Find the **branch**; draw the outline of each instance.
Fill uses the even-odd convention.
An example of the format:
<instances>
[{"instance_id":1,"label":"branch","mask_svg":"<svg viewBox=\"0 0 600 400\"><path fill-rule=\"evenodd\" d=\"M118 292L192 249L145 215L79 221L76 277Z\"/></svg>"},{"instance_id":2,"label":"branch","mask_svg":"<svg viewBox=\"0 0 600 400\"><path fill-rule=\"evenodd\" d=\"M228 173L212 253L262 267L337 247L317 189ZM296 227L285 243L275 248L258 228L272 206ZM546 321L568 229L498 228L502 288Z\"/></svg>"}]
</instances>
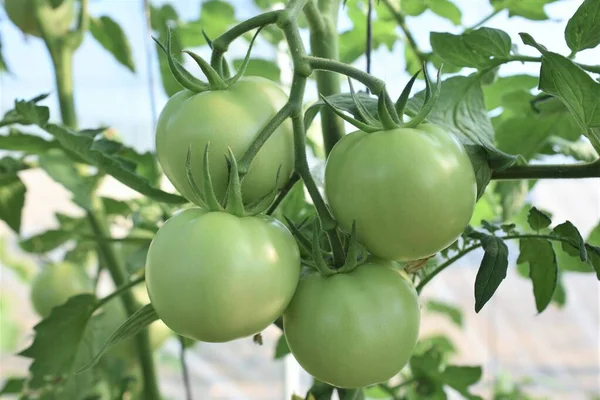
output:
<instances>
[{"instance_id":1,"label":"branch","mask_svg":"<svg viewBox=\"0 0 600 400\"><path fill-rule=\"evenodd\" d=\"M559 165L538 165L516 166L500 171L493 171L492 179L499 180L539 179L571 179L594 178L600 178L600 159L590 163L586 163Z\"/></svg>"}]
</instances>

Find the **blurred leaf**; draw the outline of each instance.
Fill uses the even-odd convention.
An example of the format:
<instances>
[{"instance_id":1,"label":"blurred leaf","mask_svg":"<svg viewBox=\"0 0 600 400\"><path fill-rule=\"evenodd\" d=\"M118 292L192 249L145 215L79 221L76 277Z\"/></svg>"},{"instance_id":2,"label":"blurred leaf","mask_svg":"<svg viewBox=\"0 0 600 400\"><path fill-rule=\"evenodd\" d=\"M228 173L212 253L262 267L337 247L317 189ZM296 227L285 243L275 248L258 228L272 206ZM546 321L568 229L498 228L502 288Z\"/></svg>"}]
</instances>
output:
<instances>
[{"instance_id":1,"label":"blurred leaf","mask_svg":"<svg viewBox=\"0 0 600 400\"><path fill-rule=\"evenodd\" d=\"M280 359L287 355L288 354L290 354L290 350L284 335L283 333L278 340L277 343L274 356L275 359Z\"/></svg>"},{"instance_id":2,"label":"blurred leaf","mask_svg":"<svg viewBox=\"0 0 600 400\"><path fill-rule=\"evenodd\" d=\"M530 189L529 183L524 180L518 180L516 181L503 181L497 182L494 191L500 196L500 204L502 208L502 220L505 221L509 220L521 210L525 203Z\"/></svg>"},{"instance_id":3,"label":"blurred leaf","mask_svg":"<svg viewBox=\"0 0 600 400\"><path fill-rule=\"evenodd\" d=\"M548 240L542 239L520 239L520 254L517 263L529 263L529 274L532 281L537 310L540 314L546 308L552 299L557 284L558 276L558 270L556 257L551 244Z\"/></svg>"},{"instance_id":4,"label":"blurred leaf","mask_svg":"<svg viewBox=\"0 0 600 400\"><path fill-rule=\"evenodd\" d=\"M400 10L405 14L411 16L417 16L422 14L426 9L427 11L427 6L424 0L400 0Z\"/></svg>"},{"instance_id":5,"label":"blurred leaf","mask_svg":"<svg viewBox=\"0 0 600 400\"><path fill-rule=\"evenodd\" d=\"M41 168L54 180L59 183L73 194L73 201L78 205L86 210L90 210L92 206L91 196L100 180L95 176L83 176L78 172L73 163L65 154L62 150L54 149L39 155L39 163Z\"/></svg>"},{"instance_id":6,"label":"blurred leaf","mask_svg":"<svg viewBox=\"0 0 600 400\"><path fill-rule=\"evenodd\" d=\"M517 91L522 91L529 92L537 86L539 79L534 76L521 74L519 75L515 75L497 78L493 83L485 86L483 88L485 103L487 110L492 110L502 105L502 97L507 93Z\"/></svg>"},{"instance_id":7,"label":"blurred leaf","mask_svg":"<svg viewBox=\"0 0 600 400\"><path fill-rule=\"evenodd\" d=\"M461 20L462 14L460 10L452 1L448 0L424 0L430 10L434 13L443 18L447 19L457 26L461 24Z\"/></svg>"},{"instance_id":8,"label":"blurred leaf","mask_svg":"<svg viewBox=\"0 0 600 400\"><path fill-rule=\"evenodd\" d=\"M329 384L314 379L313 384L309 390L306 397L313 396L315 400L330 400L333 394L335 388Z\"/></svg>"},{"instance_id":9,"label":"blurred leaf","mask_svg":"<svg viewBox=\"0 0 600 400\"><path fill-rule=\"evenodd\" d=\"M127 319L108 339L102 348L96 353L95 357L77 371L78 374L86 371L93 367L108 350L112 347L126 339L131 338L143 329L159 318L151 304L146 304Z\"/></svg>"},{"instance_id":10,"label":"blurred leaf","mask_svg":"<svg viewBox=\"0 0 600 400\"><path fill-rule=\"evenodd\" d=\"M25 386L25 382L26 382L25 378L9 378L5 381L4 385L0 391L0 395L17 394L21 393Z\"/></svg>"},{"instance_id":11,"label":"blurred leaf","mask_svg":"<svg viewBox=\"0 0 600 400\"><path fill-rule=\"evenodd\" d=\"M544 92L560 98L569 110L596 150L600 153L600 115L597 111L600 107L600 84L593 79L584 71L570 60L558 54L546 50L541 46L528 34L521 34L524 43L535 47L543 54L540 81L540 89Z\"/></svg>"},{"instance_id":12,"label":"blurred leaf","mask_svg":"<svg viewBox=\"0 0 600 400\"><path fill-rule=\"evenodd\" d=\"M363 389L362 388L356 389L345 389L337 388L338 395L340 400L365 400L365 394Z\"/></svg>"},{"instance_id":13,"label":"blurred leaf","mask_svg":"<svg viewBox=\"0 0 600 400\"><path fill-rule=\"evenodd\" d=\"M281 71L278 65L274 61L265 59L251 58L248 63L244 76L259 76L264 77L275 82L280 82L281 76ZM238 71L244 59L233 59L233 67Z\"/></svg>"},{"instance_id":14,"label":"blurred leaf","mask_svg":"<svg viewBox=\"0 0 600 400\"><path fill-rule=\"evenodd\" d=\"M351 63L357 60L365 52L366 22L366 10L363 3L352 2L347 4L348 15L353 24L353 28L342 33L339 37L339 56L341 61L347 63ZM391 51L398 37L396 31L397 21L389 19L378 19L377 23L373 24L372 29L372 49L375 50L384 45Z\"/></svg>"},{"instance_id":15,"label":"blurred leaf","mask_svg":"<svg viewBox=\"0 0 600 400\"><path fill-rule=\"evenodd\" d=\"M574 142L558 137L549 137L549 143L555 153L557 153L572 157L576 160L586 162L591 162L598 159L598 154L588 140L579 140Z\"/></svg>"},{"instance_id":16,"label":"blurred leaf","mask_svg":"<svg viewBox=\"0 0 600 400\"><path fill-rule=\"evenodd\" d=\"M440 353L448 357L456 353L457 349L448 336L441 334L432 336L419 340L415 349L415 354L421 354L425 353L429 349L433 348Z\"/></svg>"},{"instance_id":17,"label":"blurred leaf","mask_svg":"<svg viewBox=\"0 0 600 400\"><path fill-rule=\"evenodd\" d=\"M433 300L429 300L426 304L426 309L431 312L438 313L446 316L459 327L463 327L463 318L462 311L458 308L447 303L439 301Z\"/></svg>"},{"instance_id":18,"label":"blurred leaf","mask_svg":"<svg viewBox=\"0 0 600 400\"><path fill-rule=\"evenodd\" d=\"M556 289L551 300L557 307L561 308L565 306L566 302L566 289L564 285L562 272L561 274L559 271Z\"/></svg>"},{"instance_id":19,"label":"blurred leaf","mask_svg":"<svg viewBox=\"0 0 600 400\"><path fill-rule=\"evenodd\" d=\"M131 72L135 72L135 67L130 44L124 32L117 22L107 16L102 16L98 18L91 17L89 28L92 35L109 53L111 53L118 62L130 70Z\"/></svg>"},{"instance_id":20,"label":"blurred leaf","mask_svg":"<svg viewBox=\"0 0 600 400\"><path fill-rule=\"evenodd\" d=\"M496 10L509 9L509 17L516 16L520 16L532 20L546 20L549 18L544 9L545 5L559 0L525 0L527 1L519 0L489 0Z\"/></svg>"},{"instance_id":21,"label":"blurred leaf","mask_svg":"<svg viewBox=\"0 0 600 400\"><path fill-rule=\"evenodd\" d=\"M180 21L177 13L171 4L164 4L161 8L150 5L150 14L152 30L157 34L157 38L161 43L166 43L169 29L173 27L179 26ZM157 52L163 88L168 97L170 97L179 91L183 89L173 76L169 68L166 56L158 44L154 44ZM172 34L171 44L172 48L172 54L177 61L182 61L182 51L184 46L181 42L178 30L174 30Z\"/></svg>"},{"instance_id":22,"label":"blurred leaf","mask_svg":"<svg viewBox=\"0 0 600 400\"><path fill-rule=\"evenodd\" d=\"M10 73L10 71L8 67L8 65L5 60L4 57L2 49L2 38L0 35L0 72L6 72Z\"/></svg>"},{"instance_id":23,"label":"blurred leaf","mask_svg":"<svg viewBox=\"0 0 600 400\"><path fill-rule=\"evenodd\" d=\"M132 212L130 205L127 202L107 197L101 197L105 212L108 215L118 215L127 216L131 214Z\"/></svg>"},{"instance_id":24,"label":"blurred leaf","mask_svg":"<svg viewBox=\"0 0 600 400\"><path fill-rule=\"evenodd\" d=\"M479 312L487 302L491 298L502 281L506 277L508 265L508 248L502 239L494 236L490 236L481 240L485 252L475 280L475 311Z\"/></svg>"},{"instance_id":25,"label":"blurred leaf","mask_svg":"<svg viewBox=\"0 0 600 400\"><path fill-rule=\"evenodd\" d=\"M596 0L585 0L568 22L565 31L565 39L570 49L574 52L578 52L585 49L590 49L594 48L600 44L600 3Z\"/></svg>"},{"instance_id":26,"label":"blurred leaf","mask_svg":"<svg viewBox=\"0 0 600 400\"><path fill-rule=\"evenodd\" d=\"M481 399L480 396L470 394L469 387L479 382L482 376L482 371L481 367L463 366L449 366L442 372L441 379L444 383L453 388L469 400Z\"/></svg>"},{"instance_id":27,"label":"blurred leaf","mask_svg":"<svg viewBox=\"0 0 600 400\"><path fill-rule=\"evenodd\" d=\"M25 201L26 187L16 173L2 173L0 176L0 219L6 222L6 223L14 232L19 233L21 225L22 211Z\"/></svg>"},{"instance_id":28,"label":"blurred leaf","mask_svg":"<svg viewBox=\"0 0 600 400\"><path fill-rule=\"evenodd\" d=\"M56 382L64 383L65 378L68 381L79 355L89 352L89 347L94 345L94 341L89 338L94 336L94 331L88 323L95 307L96 301L95 295L86 294L71 297L65 304L53 308L50 315L34 327L36 334L32 345L20 353L21 356L33 359L29 369L31 377L28 383L29 388L36 389L44 387L50 378Z\"/></svg>"},{"instance_id":29,"label":"blurred leaf","mask_svg":"<svg viewBox=\"0 0 600 400\"><path fill-rule=\"evenodd\" d=\"M23 133L15 129L11 129L8 135L0 135L0 148L4 150L20 151L29 154L42 154L51 149L60 149L60 144L56 141L49 141L35 135Z\"/></svg>"},{"instance_id":30,"label":"blurred leaf","mask_svg":"<svg viewBox=\"0 0 600 400\"><path fill-rule=\"evenodd\" d=\"M45 253L55 249L69 240L74 238L76 234L75 232L60 230L50 230L21 241L19 246L25 251L31 253Z\"/></svg>"},{"instance_id":31,"label":"blurred leaf","mask_svg":"<svg viewBox=\"0 0 600 400\"><path fill-rule=\"evenodd\" d=\"M551 219L546 213L539 210L535 207L532 207L529 211L527 219L529 225L533 230L538 231L542 229L547 228L551 223Z\"/></svg>"}]
</instances>

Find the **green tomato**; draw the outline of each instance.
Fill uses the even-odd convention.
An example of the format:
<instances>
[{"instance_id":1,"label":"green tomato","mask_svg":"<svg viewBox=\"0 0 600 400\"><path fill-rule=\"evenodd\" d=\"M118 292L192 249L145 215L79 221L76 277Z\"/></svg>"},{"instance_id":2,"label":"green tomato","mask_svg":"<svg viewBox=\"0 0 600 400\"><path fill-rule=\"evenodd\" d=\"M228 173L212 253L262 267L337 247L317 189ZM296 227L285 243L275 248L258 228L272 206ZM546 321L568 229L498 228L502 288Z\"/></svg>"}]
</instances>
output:
<instances>
[{"instance_id":1,"label":"green tomato","mask_svg":"<svg viewBox=\"0 0 600 400\"><path fill-rule=\"evenodd\" d=\"M186 90L177 93L168 101L159 118L156 129L156 148L159 161L166 175L177 190L189 200L194 201L195 197L186 177L186 158L190 145L192 153L191 168L193 177L199 188L203 188L203 158L206 144L210 143L209 163L211 177L218 200L224 198L228 180L228 168L225 156L229 146L238 160L242 157L262 128L286 102L288 96L273 82L261 77L244 77L226 90L209 91L196 94ZM292 173L294 163L292 123L288 120L279 126L259 151L242 183L242 192L246 203L255 202L276 189L277 171L281 167L278 187L285 185Z\"/></svg>"},{"instance_id":2,"label":"green tomato","mask_svg":"<svg viewBox=\"0 0 600 400\"><path fill-rule=\"evenodd\" d=\"M48 316L53 308L63 304L71 297L79 294L88 293L93 293L93 286L83 270L70 263L64 262L53 264L48 266L41 271L33 281L31 289L31 300L36 311L40 316L44 318Z\"/></svg>"},{"instance_id":3,"label":"green tomato","mask_svg":"<svg viewBox=\"0 0 600 400\"><path fill-rule=\"evenodd\" d=\"M357 388L385 381L397 374L407 363L415 347L418 338L420 319L418 296L411 282L405 279L392 261L371 258L351 272L325 277L316 272L305 275L301 278L296 292L283 318L285 336L290 349L301 366L317 379L341 388Z\"/></svg>"},{"instance_id":4,"label":"green tomato","mask_svg":"<svg viewBox=\"0 0 600 400\"><path fill-rule=\"evenodd\" d=\"M355 221L357 235L372 254L385 259L407 261L426 258L445 248L456 240L468 225L476 202L477 188L473 168L466 150L454 136L438 126L423 123L416 129L401 128L370 133L357 131L342 138L333 149L327 161L325 175L325 193L334 216L346 230L350 230Z\"/></svg>"},{"instance_id":5,"label":"green tomato","mask_svg":"<svg viewBox=\"0 0 600 400\"><path fill-rule=\"evenodd\" d=\"M35 36L40 38L41 34L35 16L35 0L4 0L4 7L9 18L23 33ZM64 0L59 6L48 10L52 15L53 20L57 22L51 28L52 34L59 35L67 32L74 18L74 7L73 0Z\"/></svg>"},{"instance_id":6,"label":"green tomato","mask_svg":"<svg viewBox=\"0 0 600 400\"><path fill-rule=\"evenodd\" d=\"M224 342L258 333L280 316L291 299L298 283L300 268L299 250L293 237L281 223L268 216L239 217L223 212L209 212L196 208L182 211L171 218L160 228L149 248L146 265L146 284L151 301L160 319L174 331L183 336L206 342Z\"/></svg>"}]
</instances>

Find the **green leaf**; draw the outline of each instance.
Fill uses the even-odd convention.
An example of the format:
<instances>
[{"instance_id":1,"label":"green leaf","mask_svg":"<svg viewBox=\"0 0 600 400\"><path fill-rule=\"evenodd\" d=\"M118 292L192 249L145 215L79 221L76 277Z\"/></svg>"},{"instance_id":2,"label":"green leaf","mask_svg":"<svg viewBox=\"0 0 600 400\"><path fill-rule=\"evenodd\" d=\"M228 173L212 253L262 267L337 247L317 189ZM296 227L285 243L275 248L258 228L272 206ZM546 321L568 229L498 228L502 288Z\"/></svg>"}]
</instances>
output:
<instances>
[{"instance_id":1,"label":"green leaf","mask_svg":"<svg viewBox=\"0 0 600 400\"><path fill-rule=\"evenodd\" d=\"M487 186L491 180L492 172L488 160L488 154L482 146L470 145L466 145L465 148L470 158L475 174L477 186L477 198L480 199L484 194Z\"/></svg>"},{"instance_id":2,"label":"green leaf","mask_svg":"<svg viewBox=\"0 0 600 400\"><path fill-rule=\"evenodd\" d=\"M290 354L290 350L286 339L284 334L282 334L278 340L275 351L274 358L276 359L280 359L287 355L288 354Z\"/></svg>"},{"instance_id":3,"label":"green leaf","mask_svg":"<svg viewBox=\"0 0 600 400\"><path fill-rule=\"evenodd\" d=\"M10 129L9 135L0 135L0 148L4 150L20 151L29 154L42 154L50 149L60 148L58 141L48 141L36 135L26 134L14 129Z\"/></svg>"},{"instance_id":4,"label":"green leaf","mask_svg":"<svg viewBox=\"0 0 600 400\"><path fill-rule=\"evenodd\" d=\"M314 379L313 384L309 390L306 397L307 399L311 394L315 400L330 400L332 396L334 391L334 387L326 383Z\"/></svg>"},{"instance_id":5,"label":"green leaf","mask_svg":"<svg viewBox=\"0 0 600 400\"><path fill-rule=\"evenodd\" d=\"M586 241L585 249L587 253L587 261L585 262L580 260L580 253L574 247L570 252L565 251L564 243L554 243L554 248L557 259L558 265L561 270L575 272L587 273L600 270L600 259L595 257L596 253L596 246L600 246L600 223L591 232Z\"/></svg>"},{"instance_id":6,"label":"green leaf","mask_svg":"<svg viewBox=\"0 0 600 400\"><path fill-rule=\"evenodd\" d=\"M522 75L515 75L497 78L492 84L483 87L483 91L487 110L493 110L499 107L503 104L502 98L508 93L517 91L520 92L529 92L537 86L539 79L535 76L520 74Z\"/></svg>"},{"instance_id":7,"label":"green leaf","mask_svg":"<svg viewBox=\"0 0 600 400\"><path fill-rule=\"evenodd\" d=\"M165 43L167 40L169 29L173 26L178 27L180 22L178 14L171 4L166 4L159 8L150 5L150 12L151 26L153 31L157 33L159 41ZM163 88L169 97L182 90L182 87L173 76L168 64L167 57L161 49L159 45L155 44L159 62L159 66ZM180 33L179 30L172 32L171 44L172 54L176 60L181 62L183 57L181 52L184 46L180 39ZM201 33L199 36L202 37Z\"/></svg>"},{"instance_id":8,"label":"green leaf","mask_svg":"<svg viewBox=\"0 0 600 400\"><path fill-rule=\"evenodd\" d=\"M118 62L127 68L132 72L135 72L135 67L130 44L124 32L117 22L107 16L102 16L99 18L95 18L91 17L89 27L91 35L110 53L111 53Z\"/></svg>"},{"instance_id":9,"label":"green leaf","mask_svg":"<svg viewBox=\"0 0 600 400\"><path fill-rule=\"evenodd\" d=\"M85 341L86 334L93 334L85 331L96 304L95 296L88 294L73 296L64 304L53 308L50 315L34 327L36 334L32 345L20 353L19 355L33 359L29 369L32 377L28 383L29 388L36 389L44 387L50 378L61 378L65 375L69 375L73 370L76 358L81 347L85 347L90 344Z\"/></svg>"},{"instance_id":10,"label":"green leaf","mask_svg":"<svg viewBox=\"0 0 600 400\"><path fill-rule=\"evenodd\" d=\"M447 304L447 303L434 300L429 300L426 304L426 309L431 312L438 313L446 316L459 327L463 327L463 318L462 311L457 307Z\"/></svg>"},{"instance_id":11,"label":"green leaf","mask_svg":"<svg viewBox=\"0 0 600 400\"><path fill-rule=\"evenodd\" d=\"M348 15L353 24L353 28L342 33L339 37L339 54L341 62L351 63L357 60L365 51L365 40L367 28L366 25L366 10L363 3L355 2L347 3ZM397 23L395 20L387 19L378 19L377 23L373 24L372 29L372 48L375 52L380 46L385 46L391 51L395 42L398 38L396 31Z\"/></svg>"},{"instance_id":12,"label":"green leaf","mask_svg":"<svg viewBox=\"0 0 600 400\"><path fill-rule=\"evenodd\" d=\"M92 206L91 195L98 183L98 178L94 176L90 176L84 177L78 172L73 163L66 155L63 151L54 148L39 156L39 163L41 168L54 180L63 186L73 194L73 201L78 205L86 210L90 210Z\"/></svg>"},{"instance_id":13,"label":"green leaf","mask_svg":"<svg viewBox=\"0 0 600 400\"><path fill-rule=\"evenodd\" d=\"M99 352L95 356L91 361L77 371L78 374L84 372L95 365L106 352L113 346L135 335L150 324L158 319L158 316L150 303L144 306L128 318L110 337Z\"/></svg>"},{"instance_id":14,"label":"green leaf","mask_svg":"<svg viewBox=\"0 0 600 400\"><path fill-rule=\"evenodd\" d=\"M340 400L365 400L365 394L363 389L362 388L356 389L345 389L337 388L338 396Z\"/></svg>"},{"instance_id":15,"label":"green leaf","mask_svg":"<svg viewBox=\"0 0 600 400\"><path fill-rule=\"evenodd\" d=\"M561 154L569 156L578 161L588 162L592 162L598 159L598 154L590 143L586 140L571 141L558 137L551 137L549 140L549 144L556 155L557 154Z\"/></svg>"},{"instance_id":16,"label":"green leaf","mask_svg":"<svg viewBox=\"0 0 600 400\"><path fill-rule=\"evenodd\" d=\"M540 81L540 90L559 98L569 110L596 150L600 152L600 106L600 84L593 79L583 70L567 58L547 50L541 46L528 34L521 34L524 43L535 47L543 54Z\"/></svg>"},{"instance_id":17,"label":"green leaf","mask_svg":"<svg viewBox=\"0 0 600 400\"><path fill-rule=\"evenodd\" d=\"M420 16L423 12L427 10L427 6L424 0L400 0L400 11L405 14L411 16Z\"/></svg>"},{"instance_id":18,"label":"green leaf","mask_svg":"<svg viewBox=\"0 0 600 400\"><path fill-rule=\"evenodd\" d=\"M529 211L527 218L527 222L532 229L536 231L540 231L540 230L548 227L551 223L551 219L546 213L539 210L535 207L532 207Z\"/></svg>"},{"instance_id":19,"label":"green leaf","mask_svg":"<svg viewBox=\"0 0 600 400\"><path fill-rule=\"evenodd\" d=\"M568 22L565 31L565 39L570 49L574 52L578 52L585 49L590 49L594 48L600 44L600 3L596 0L585 0Z\"/></svg>"},{"instance_id":20,"label":"green leaf","mask_svg":"<svg viewBox=\"0 0 600 400\"><path fill-rule=\"evenodd\" d=\"M441 380L446 384L451 387L470 400L481 399L481 397L470 394L469 387L480 381L482 377L482 367L464 366L455 366L451 365L451 366L446 367L441 376Z\"/></svg>"},{"instance_id":21,"label":"green leaf","mask_svg":"<svg viewBox=\"0 0 600 400\"><path fill-rule=\"evenodd\" d=\"M101 197L105 212L108 215L119 215L126 216L131 214L132 210L130 206L127 202L107 197Z\"/></svg>"},{"instance_id":22,"label":"green leaf","mask_svg":"<svg viewBox=\"0 0 600 400\"><path fill-rule=\"evenodd\" d=\"M455 35L448 33L434 32L430 33L430 40L434 53L441 57L444 62L448 62L459 67L471 67L483 69L497 64L509 56L512 43L509 35L502 30L489 28L479 28L479 29L465 33L461 35Z\"/></svg>"},{"instance_id":23,"label":"green leaf","mask_svg":"<svg viewBox=\"0 0 600 400\"><path fill-rule=\"evenodd\" d=\"M74 232L59 230L50 230L31 237L20 242L20 247L26 252L39 254L48 252L55 249L69 240L74 238L75 234Z\"/></svg>"},{"instance_id":24,"label":"green leaf","mask_svg":"<svg viewBox=\"0 0 600 400\"><path fill-rule=\"evenodd\" d=\"M120 182L141 193L155 200L175 204L187 202L180 196L165 192L151 185L147 179L129 170L119 159L92 149L94 143L93 139L85 136L79 135L65 128L50 123L45 129L49 133L55 137L65 149L76 153L88 163L97 167L102 171L111 175Z\"/></svg>"},{"instance_id":25,"label":"green leaf","mask_svg":"<svg viewBox=\"0 0 600 400\"><path fill-rule=\"evenodd\" d=\"M0 38L0 72L6 72L10 73L10 68L9 70L8 65L4 57L2 49L2 44L1 35Z\"/></svg>"},{"instance_id":26,"label":"green leaf","mask_svg":"<svg viewBox=\"0 0 600 400\"><path fill-rule=\"evenodd\" d=\"M489 0L496 10L509 9L509 17L520 16L532 20L546 20L549 18L544 9L545 5L559 0L525 0L527 1L519 0Z\"/></svg>"},{"instance_id":27,"label":"green leaf","mask_svg":"<svg viewBox=\"0 0 600 400\"><path fill-rule=\"evenodd\" d=\"M490 236L481 240L485 252L475 280L475 311L479 312L487 302L491 298L502 281L506 277L508 265L508 248L502 239L494 236Z\"/></svg>"},{"instance_id":28,"label":"green leaf","mask_svg":"<svg viewBox=\"0 0 600 400\"><path fill-rule=\"evenodd\" d=\"M502 209L502 220L505 221L509 220L519 212L525 203L530 187L527 181L523 180L517 180L515 181L503 181L497 182L494 188L494 192L499 196Z\"/></svg>"},{"instance_id":29,"label":"green leaf","mask_svg":"<svg viewBox=\"0 0 600 400\"><path fill-rule=\"evenodd\" d=\"M431 11L441 17L447 19L457 26L461 24L461 20L462 14L460 10L452 1L448 0L424 0L425 3Z\"/></svg>"},{"instance_id":30,"label":"green leaf","mask_svg":"<svg viewBox=\"0 0 600 400\"><path fill-rule=\"evenodd\" d=\"M520 239L520 254L517 263L528 263L530 271L529 275L532 282L537 311L540 313L546 308L552 299L557 284L558 276L558 268L555 254L551 244L548 240L542 239Z\"/></svg>"},{"instance_id":31,"label":"green leaf","mask_svg":"<svg viewBox=\"0 0 600 400\"><path fill-rule=\"evenodd\" d=\"M573 256L579 256L581 261L587 261L587 253L584 240L578 230L569 220L553 228L553 232L557 235L569 241L568 243L562 242L562 249L569 254Z\"/></svg>"},{"instance_id":32,"label":"green leaf","mask_svg":"<svg viewBox=\"0 0 600 400\"><path fill-rule=\"evenodd\" d=\"M566 304L566 289L564 285L562 272L561 274L559 270L556 289L554 293L551 301L558 307L561 308L565 306Z\"/></svg>"},{"instance_id":33,"label":"green leaf","mask_svg":"<svg viewBox=\"0 0 600 400\"><path fill-rule=\"evenodd\" d=\"M431 348L435 348L436 351L448 357L452 355L457 353L457 349L449 337L443 334L439 334L422 339L417 343L415 350L415 354L422 354L426 351Z\"/></svg>"},{"instance_id":34,"label":"green leaf","mask_svg":"<svg viewBox=\"0 0 600 400\"><path fill-rule=\"evenodd\" d=\"M244 76L259 76L264 77L275 82L280 82L281 78L281 71L278 65L274 61L263 59L254 58L250 59L245 72ZM233 64L234 68L238 69L241 65L244 59L234 59Z\"/></svg>"},{"instance_id":35,"label":"green leaf","mask_svg":"<svg viewBox=\"0 0 600 400\"><path fill-rule=\"evenodd\" d=\"M9 173L7 174L0 174L0 219L6 222L7 224L14 232L19 233L21 224L22 210L24 206L26 189L24 184L16 173Z\"/></svg>"}]
</instances>

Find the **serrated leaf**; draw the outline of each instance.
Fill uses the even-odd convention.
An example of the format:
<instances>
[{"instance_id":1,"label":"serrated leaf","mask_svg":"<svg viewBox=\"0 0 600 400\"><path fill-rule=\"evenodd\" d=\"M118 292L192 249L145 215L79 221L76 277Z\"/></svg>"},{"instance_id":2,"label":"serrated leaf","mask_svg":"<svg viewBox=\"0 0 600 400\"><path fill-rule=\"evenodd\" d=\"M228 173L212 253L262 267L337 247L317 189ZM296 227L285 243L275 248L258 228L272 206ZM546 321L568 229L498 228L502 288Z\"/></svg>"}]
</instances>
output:
<instances>
[{"instance_id":1,"label":"serrated leaf","mask_svg":"<svg viewBox=\"0 0 600 400\"><path fill-rule=\"evenodd\" d=\"M84 372L95 365L100 359L110 348L118 343L135 335L150 324L159 318L151 304L147 304L133 314L113 333L101 349L91 361L77 371L78 374Z\"/></svg>"},{"instance_id":2,"label":"serrated leaf","mask_svg":"<svg viewBox=\"0 0 600 400\"><path fill-rule=\"evenodd\" d=\"M600 112L596 111L600 108L600 84L593 79L583 70L569 59L558 54L548 51L537 43L530 35L521 33L521 37L524 43L533 46L543 54L539 88L543 91L559 98L568 109L596 150L600 153Z\"/></svg>"},{"instance_id":3,"label":"serrated leaf","mask_svg":"<svg viewBox=\"0 0 600 400\"><path fill-rule=\"evenodd\" d=\"M19 177L16 173L10 173L6 174L0 174L0 219L6 222L7 224L14 232L19 233L21 224L22 210L24 206L26 190L25 186Z\"/></svg>"},{"instance_id":4,"label":"serrated leaf","mask_svg":"<svg viewBox=\"0 0 600 400\"><path fill-rule=\"evenodd\" d=\"M425 306L428 311L444 315L446 316L459 327L463 327L463 318L462 311L457 307L450 305L447 303L434 300L428 300Z\"/></svg>"},{"instance_id":5,"label":"serrated leaf","mask_svg":"<svg viewBox=\"0 0 600 400\"><path fill-rule=\"evenodd\" d=\"M570 49L574 52L578 52L585 49L590 49L594 48L600 44L600 3L596 0L585 0L579 7L575 13L568 22L565 31L565 39Z\"/></svg>"},{"instance_id":6,"label":"serrated leaf","mask_svg":"<svg viewBox=\"0 0 600 400\"><path fill-rule=\"evenodd\" d=\"M529 211L527 218L527 221L529 225L533 230L538 231L542 229L547 228L551 223L551 219L546 213L539 210L535 207L532 207Z\"/></svg>"},{"instance_id":7,"label":"serrated leaf","mask_svg":"<svg viewBox=\"0 0 600 400\"><path fill-rule=\"evenodd\" d=\"M90 32L95 39L101 44L103 48L113 55L116 60L132 72L135 72L135 67L130 44L125 33L117 22L107 16L102 16L98 18L91 17L89 26Z\"/></svg>"},{"instance_id":8,"label":"serrated leaf","mask_svg":"<svg viewBox=\"0 0 600 400\"><path fill-rule=\"evenodd\" d=\"M562 249L569 254L579 256L581 261L587 261L587 253L584 240L578 230L569 220L553 228L553 232L557 235L563 238L568 240L568 243L562 242Z\"/></svg>"},{"instance_id":9,"label":"serrated leaf","mask_svg":"<svg viewBox=\"0 0 600 400\"><path fill-rule=\"evenodd\" d=\"M282 334L278 340L277 343L275 350L274 359L278 359L282 358L288 354L290 354L290 350L286 339L284 334Z\"/></svg>"},{"instance_id":10,"label":"serrated leaf","mask_svg":"<svg viewBox=\"0 0 600 400\"><path fill-rule=\"evenodd\" d=\"M123 163L111 156L98 151L92 150L93 139L85 136L79 135L65 128L52 124L50 124L44 128L59 141L64 148L77 154L88 163L111 175L122 183L139 192L155 200L167 203L177 204L186 202L186 200L179 196L165 192L151 185L148 179L134 173L127 168L123 166Z\"/></svg>"},{"instance_id":11,"label":"serrated leaf","mask_svg":"<svg viewBox=\"0 0 600 400\"><path fill-rule=\"evenodd\" d=\"M502 281L506 277L508 265L508 248L502 239L494 236L491 236L481 241L485 252L476 277L475 284L475 311L479 312L487 302L491 298Z\"/></svg>"},{"instance_id":12,"label":"serrated leaf","mask_svg":"<svg viewBox=\"0 0 600 400\"><path fill-rule=\"evenodd\" d=\"M437 32L430 33L430 41L434 52L444 61L460 67L472 67L481 69L495 65L504 59L509 57L512 43L509 35L502 30L490 28L481 28L459 35L454 35L449 33Z\"/></svg>"},{"instance_id":13,"label":"serrated leaf","mask_svg":"<svg viewBox=\"0 0 600 400\"><path fill-rule=\"evenodd\" d=\"M548 240L542 239L520 239L520 254L517 263L529 263L529 275L532 282L537 311L540 313L546 308L552 299L557 284L558 276L558 268L555 254L551 244Z\"/></svg>"},{"instance_id":14,"label":"serrated leaf","mask_svg":"<svg viewBox=\"0 0 600 400\"><path fill-rule=\"evenodd\" d=\"M71 231L59 230L50 230L21 241L19 244L24 251L31 253L46 253L58 247L74 237L75 233Z\"/></svg>"},{"instance_id":15,"label":"serrated leaf","mask_svg":"<svg viewBox=\"0 0 600 400\"><path fill-rule=\"evenodd\" d=\"M441 375L441 380L447 385L453 388L468 399L471 400L481 400L482 397L471 394L468 388L480 381L482 376L482 367L466 366L454 366L452 365L445 368Z\"/></svg>"},{"instance_id":16,"label":"serrated leaf","mask_svg":"<svg viewBox=\"0 0 600 400\"><path fill-rule=\"evenodd\" d=\"M21 352L21 356L32 358L33 362L30 366L31 379L28 383L29 387L35 389L43 387L46 383L48 377L62 378L72 374L79 347L82 343L88 322L96 306L96 296L88 294L83 294L72 297L64 304L53 308L50 315L34 327L36 333L34 341L31 346Z\"/></svg>"}]
</instances>

